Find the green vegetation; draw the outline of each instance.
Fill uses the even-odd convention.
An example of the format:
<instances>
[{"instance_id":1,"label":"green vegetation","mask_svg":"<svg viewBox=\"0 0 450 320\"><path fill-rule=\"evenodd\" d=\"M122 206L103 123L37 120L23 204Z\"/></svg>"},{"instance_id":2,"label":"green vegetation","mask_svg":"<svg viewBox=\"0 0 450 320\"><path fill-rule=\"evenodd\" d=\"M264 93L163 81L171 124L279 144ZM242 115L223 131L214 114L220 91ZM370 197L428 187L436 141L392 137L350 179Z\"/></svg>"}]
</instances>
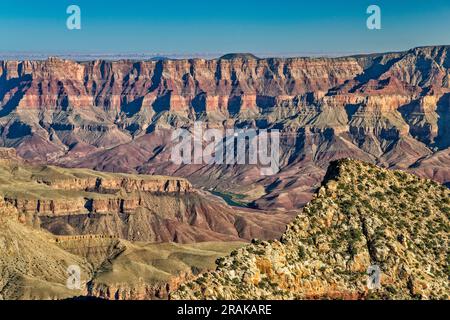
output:
<instances>
[{"instance_id":1,"label":"green vegetation","mask_svg":"<svg viewBox=\"0 0 450 320\"><path fill-rule=\"evenodd\" d=\"M319 190L316 196L290 225L279 241L263 242L256 241L226 257L216 271L203 275L204 284L189 290L179 290L173 297L186 299L192 297L211 298L222 296L229 298L262 299L307 299L311 298L336 299L342 298L387 299L444 299L449 296L449 241L448 236L450 227L448 219L450 192L447 187L402 172L385 170L369 164L353 160L340 160L331 171L335 174ZM383 273L381 289L367 292L367 268L373 264L378 265ZM242 274L259 275L255 278L244 279L237 285L227 280L231 275ZM287 289L286 283L295 283L295 287ZM313 292L321 292L316 297Z\"/></svg>"}]
</instances>

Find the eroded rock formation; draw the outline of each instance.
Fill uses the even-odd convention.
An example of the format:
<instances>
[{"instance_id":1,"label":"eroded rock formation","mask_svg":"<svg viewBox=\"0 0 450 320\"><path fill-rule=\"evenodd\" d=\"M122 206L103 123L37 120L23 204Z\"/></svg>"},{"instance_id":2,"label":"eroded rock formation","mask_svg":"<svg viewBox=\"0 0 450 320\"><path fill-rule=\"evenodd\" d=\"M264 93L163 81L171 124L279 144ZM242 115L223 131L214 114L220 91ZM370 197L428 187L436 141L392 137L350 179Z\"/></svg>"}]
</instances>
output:
<instances>
[{"instance_id":1,"label":"eroded rock formation","mask_svg":"<svg viewBox=\"0 0 450 320\"><path fill-rule=\"evenodd\" d=\"M249 240L254 237L270 238L282 232L285 224L292 219L293 213L278 213L234 208L229 206L221 199L207 192L193 188L186 179L165 176L104 173L86 169L66 169L45 165L37 166L28 164L16 156L12 150L0 148L0 178L2 182L0 186L0 196L9 204L13 205L18 211L20 221L37 229L43 228L57 235L96 235L111 236L134 241L163 242L172 241L182 243L204 241L230 241Z\"/></svg>"},{"instance_id":2,"label":"eroded rock formation","mask_svg":"<svg viewBox=\"0 0 450 320\"><path fill-rule=\"evenodd\" d=\"M448 236L450 205L450 191L442 185L399 171L389 171L354 160L342 160L331 165L323 185L313 200L305 207L303 211L287 228L280 240L266 241L255 240L252 244L236 250L226 257L218 260L216 271L205 273L180 287L171 297L175 299L399 299L448 299L450 292L448 262ZM380 283L375 287L368 287L368 271L370 266L377 266L380 271Z\"/></svg>"},{"instance_id":3,"label":"eroded rock formation","mask_svg":"<svg viewBox=\"0 0 450 320\"><path fill-rule=\"evenodd\" d=\"M353 157L391 168L408 170L432 178L441 183L449 183L449 168L446 161L449 150L450 68L448 46L414 48L405 52L367 55L339 58L323 58L259 59L251 55L226 55L222 59L206 60L202 59L147 61L95 61L82 63L54 58L43 61L4 61L0 63L0 144L16 148L19 155L31 161L52 163L72 167L85 167L116 172L132 172L175 175L189 178L195 185L244 195L253 207L265 209L290 209L302 207L306 203L321 180L330 161L344 157ZM175 128L192 127L194 121L203 121L205 127L223 130L233 127L281 130L281 170L276 176L262 177L255 166L174 165L170 160L171 134Z\"/></svg>"}]
</instances>

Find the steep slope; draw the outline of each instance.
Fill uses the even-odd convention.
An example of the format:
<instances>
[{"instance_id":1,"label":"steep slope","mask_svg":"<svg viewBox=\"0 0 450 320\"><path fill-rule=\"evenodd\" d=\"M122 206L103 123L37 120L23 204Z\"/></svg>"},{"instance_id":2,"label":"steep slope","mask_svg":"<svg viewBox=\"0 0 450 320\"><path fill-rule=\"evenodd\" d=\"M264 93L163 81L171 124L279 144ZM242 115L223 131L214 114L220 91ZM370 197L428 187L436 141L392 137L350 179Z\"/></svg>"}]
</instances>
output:
<instances>
[{"instance_id":1,"label":"steep slope","mask_svg":"<svg viewBox=\"0 0 450 320\"><path fill-rule=\"evenodd\" d=\"M110 261L106 261L97 269L93 278L87 285L87 295L106 299L123 300L135 300L166 299L171 292L177 289L181 282L191 279L206 270L212 270L216 259L221 256L229 254L233 250L245 244L241 242L206 242L191 244L161 243L162 244L132 243L123 240L124 251Z\"/></svg>"},{"instance_id":2,"label":"steep slope","mask_svg":"<svg viewBox=\"0 0 450 320\"><path fill-rule=\"evenodd\" d=\"M168 293L176 289L180 282L212 268L217 257L228 254L234 249L244 245L240 242L228 242L224 243L210 242L186 245L170 243L158 244L142 243L133 243L109 236L93 235L55 237L48 232L37 230L20 222L17 209L0 199L0 300L30 300L67 299L75 297L99 297L107 299L158 299L167 298ZM80 270L80 289L67 287L68 266L78 266Z\"/></svg>"},{"instance_id":3,"label":"steep slope","mask_svg":"<svg viewBox=\"0 0 450 320\"><path fill-rule=\"evenodd\" d=\"M32 229L18 222L18 213L15 208L0 199L0 299L45 299L66 298L83 294L83 290L71 290L65 285L68 278L67 268L71 265L78 265L85 279L91 275L93 271L87 261L81 257L70 253L58 247L50 234Z\"/></svg>"},{"instance_id":4,"label":"steep slope","mask_svg":"<svg viewBox=\"0 0 450 320\"><path fill-rule=\"evenodd\" d=\"M255 241L250 245L234 251L227 257L219 259L216 271L203 274L195 280L185 284L170 297L174 299L318 299L326 298L365 299L373 298L392 299L448 299L450 294L448 260L449 237L450 191L437 183L398 171L389 171L356 160L342 160L332 164L327 173L325 182L314 199L306 206L301 214L291 223L279 241ZM381 271L381 285L379 289L369 290L366 283L368 277L366 273L370 265L377 265Z\"/></svg>"},{"instance_id":5,"label":"steep slope","mask_svg":"<svg viewBox=\"0 0 450 320\"><path fill-rule=\"evenodd\" d=\"M257 211L230 207L221 199L205 191L194 189L186 179L163 176L107 173L84 169L66 169L53 166L42 165L38 166L27 164L16 157L13 150L0 148L0 155L6 155L0 162L0 195L6 202L15 206L19 212L19 219L25 223L36 228L43 228L57 235L75 235L92 234L112 236L133 241L160 242L172 241L182 243L205 241L233 241L250 240L253 236L268 239L281 234L284 227L293 217L293 213L282 213Z\"/></svg>"},{"instance_id":6,"label":"steep slope","mask_svg":"<svg viewBox=\"0 0 450 320\"><path fill-rule=\"evenodd\" d=\"M62 166L88 168L104 171L183 176L196 185L222 192L230 192L246 197L245 201L260 209L298 209L311 199L313 191L320 183L330 162L345 157L355 158L390 168L419 172L441 183L449 183L449 169L443 157L435 157L433 161L424 161L439 152L448 152L450 145L450 79L449 46L418 47L404 52L366 55L338 58L315 58L259 59L248 54L232 54L213 60L198 59L147 61L94 61L81 63L54 58L43 61L0 61L0 145L16 148L19 155L29 160ZM232 128L279 129L281 133L280 159L281 171L274 176L263 177L255 165L174 165L170 160L172 131L179 128L192 128L195 121L202 121L204 127L223 130ZM436 163L440 173L434 174Z\"/></svg>"}]
</instances>

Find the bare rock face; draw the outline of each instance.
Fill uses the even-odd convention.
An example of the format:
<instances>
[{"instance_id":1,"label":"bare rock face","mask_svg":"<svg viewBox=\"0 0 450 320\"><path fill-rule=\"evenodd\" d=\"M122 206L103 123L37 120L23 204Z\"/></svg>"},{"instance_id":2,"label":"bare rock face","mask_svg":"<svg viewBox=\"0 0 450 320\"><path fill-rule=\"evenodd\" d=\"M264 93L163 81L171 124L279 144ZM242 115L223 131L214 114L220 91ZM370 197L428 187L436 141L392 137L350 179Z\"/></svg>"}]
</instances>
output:
<instances>
[{"instance_id":1,"label":"bare rock face","mask_svg":"<svg viewBox=\"0 0 450 320\"><path fill-rule=\"evenodd\" d=\"M214 243L209 242L196 244L188 244L182 245L170 243L160 244L134 244L120 240L122 252L111 256L111 263L105 263L98 268L95 276L87 285L86 295L111 300L136 300L167 299L169 294L177 289L181 283L194 278L199 273L205 270L210 270L216 260L220 255L227 254L234 249L245 245L240 242ZM87 253L86 258L91 259L92 253Z\"/></svg>"},{"instance_id":2,"label":"bare rock face","mask_svg":"<svg viewBox=\"0 0 450 320\"><path fill-rule=\"evenodd\" d=\"M185 243L203 241L244 241L257 236L266 239L281 234L285 224L292 220L293 214L260 211L230 207L221 199L207 192L196 189L184 178L161 176L104 173L86 169L67 169L51 166L34 166L21 161L8 160L8 162L0 162L0 178L2 182L0 189L1 198L17 209L19 221L37 229L45 229L56 235L65 235L69 236L87 235L110 236L133 241ZM5 150L0 147L0 155L12 156L10 149Z\"/></svg>"},{"instance_id":3,"label":"bare rock face","mask_svg":"<svg viewBox=\"0 0 450 320\"><path fill-rule=\"evenodd\" d=\"M450 204L450 191L437 183L398 171L389 171L359 161L343 160L330 165L324 184L314 198L288 227L279 241L262 241L254 240L252 244L234 251L227 257L218 259L216 271L204 273L194 280L186 283L170 296L174 299L370 299L448 299L450 292L448 280L448 236ZM376 265L380 271L380 283L375 287L368 287L368 268Z\"/></svg>"},{"instance_id":4,"label":"bare rock face","mask_svg":"<svg viewBox=\"0 0 450 320\"><path fill-rule=\"evenodd\" d=\"M0 145L17 149L17 154L30 161L74 167L86 167L104 171L174 175L186 177L196 186L233 193L246 197L246 203L260 209L298 209L305 205L322 179L330 161L348 156L388 167L418 173L448 184L449 168L443 156L450 146L450 123L449 46L418 47L405 52L367 55L339 58L320 58L260 59L248 54L231 54L215 60L195 59L133 62L129 61L94 61L81 63L54 58L43 61L4 61L0 63ZM205 127L225 130L232 127L281 130L281 170L276 176L262 177L255 166L174 165L169 159L172 148L171 135L176 128L191 128L195 121L203 121Z\"/></svg>"},{"instance_id":5,"label":"bare rock face","mask_svg":"<svg viewBox=\"0 0 450 320\"><path fill-rule=\"evenodd\" d=\"M18 158L16 152L17 151L13 148L1 148L0 151L0 159L3 160L17 160Z\"/></svg>"},{"instance_id":6,"label":"bare rock face","mask_svg":"<svg viewBox=\"0 0 450 320\"><path fill-rule=\"evenodd\" d=\"M186 245L171 243L160 244L134 243L109 235L89 235L55 236L45 231L29 226L19 219L20 214L16 208L0 199L0 300L30 300L69 299L75 297L94 297L106 299L160 299L167 298L168 294L178 288L180 282L192 278L199 273L210 269L218 256L227 254L232 250L243 245L243 242L210 242ZM70 287L68 267L78 267L80 272L80 287Z\"/></svg>"},{"instance_id":7,"label":"bare rock face","mask_svg":"<svg viewBox=\"0 0 450 320\"><path fill-rule=\"evenodd\" d=\"M118 111L123 107L133 109L132 104L142 104L143 98L148 97L149 102L153 102L153 109L163 108L166 110L187 112L191 102L198 94L203 93L213 97L245 96L246 94L275 96L281 94L293 96L307 92L327 89L343 83L347 79L352 78L362 71L356 60L350 58L334 59L287 59L248 60L239 58L228 60L173 60L141 62L134 63L126 61L112 62L98 61L86 63L81 63L53 58L43 61L5 61L0 66L0 73L6 86L15 86L7 91L3 100L5 104L10 102L4 98L16 97L19 103L17 108L56 108L100 106Z\"/></svg>"},{"instance_id":8,"label":"bare rock face","mask_svg":"<svg viewBox=\"0 0 450 320\"><path fill-rule=\"evenodd\" d=\"M18 212L16 208L0 199L0 300L7 299L61 299L83 294L83 290L72 290L66 287L66 282L68 277L67 268L71 265L78 265L85 281L90 276L92 271L86 260L79 256L70 253L62 249L55 244L50 234L29 228L18 221Z\"/></svg>"}]
</instances>

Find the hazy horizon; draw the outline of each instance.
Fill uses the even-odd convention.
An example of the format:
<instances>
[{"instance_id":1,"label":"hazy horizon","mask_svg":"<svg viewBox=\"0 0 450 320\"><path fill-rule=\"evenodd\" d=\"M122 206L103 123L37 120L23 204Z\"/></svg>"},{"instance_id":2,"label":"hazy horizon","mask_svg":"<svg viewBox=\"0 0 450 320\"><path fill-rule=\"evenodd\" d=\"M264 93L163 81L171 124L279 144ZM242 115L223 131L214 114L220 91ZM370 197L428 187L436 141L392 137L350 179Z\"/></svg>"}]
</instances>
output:
<instances>
[{"instance_id":1,"label":"hazy horizon","mask_svg":"<svg viewBox=\"0 0 450 320\"><path fill-rule=\"evenodd\" d=\"M323 57L336 58L357 55L366 55L391 52L404 52L419 47L429 47L427 46L418 45L416 46L399 50L376 51L370 52L289 52L291 53L283 52L228 52L206 53L197 52L187 53L153 52L118 52L114 53L102 52L40 52L0 51L0 60L45 60L51 57L57 57L77 61L88 61L100 59L103 60L148 60L162 58L173 60L180 59L216 59L226 54L252 54L261 59L270 58L291 58L314 57ZM428 46L449 46L449 44L436 44Z\"/></svg>"},{"instance_id":2,"label":"hazy horizon","mask_svg":"<svg viewBox=\"0 0 450 320\"><path fill-rule=\"evenodd\" d=\"M3 1L0 13L0 35L3 40L0 44L0 53L44 53L49 55L80 54L99 54L104 55L135 54L187 56L203 55L208 57L237 52L249 52L259 56L344 55L393 51L402 51L419 46L450 44L448 21L450 17L450 2L441 0L427 2L416 0L380 1L350 0L343 4L330 1L320 2L281 0L276 3L264 0L230 1L226 3L205 0L189 1L174 0L169 3L161 0L128 2L127 6L117 1L57 1L43 0L38 3L31 1L9 1ZM366 11L371 4L377 4L381 10L381 30L369 30L365 24L369 15ZM81 30L69 30L66 25L69 15L65 10L73 4L81 8Z\"/></svg>"}]
</instances>

